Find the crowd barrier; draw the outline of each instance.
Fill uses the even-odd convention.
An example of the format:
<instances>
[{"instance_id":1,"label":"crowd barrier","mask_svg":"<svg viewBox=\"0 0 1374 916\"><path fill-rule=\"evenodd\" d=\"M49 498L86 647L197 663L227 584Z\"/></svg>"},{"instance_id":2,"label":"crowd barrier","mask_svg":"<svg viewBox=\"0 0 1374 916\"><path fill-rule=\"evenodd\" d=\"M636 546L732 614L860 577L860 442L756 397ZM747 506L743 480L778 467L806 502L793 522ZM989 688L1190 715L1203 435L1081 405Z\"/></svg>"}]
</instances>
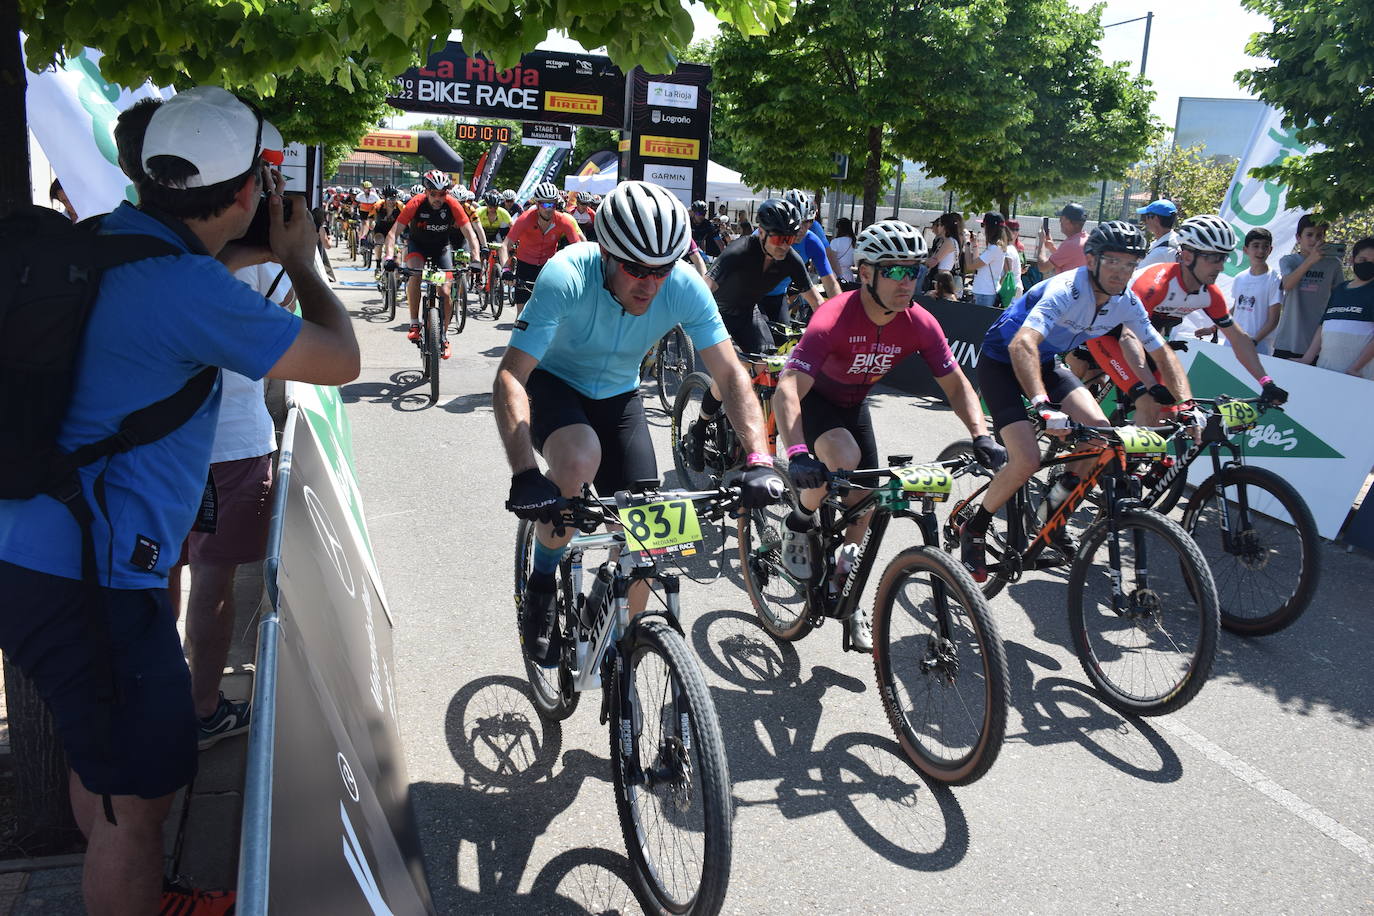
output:
<instances>
[{"instance_id":1,"label":"crowd barrier","mask_svg":"<svg viewBox=\"0 0 1374 916\"><path fill-rule=\"evenodd\" d=\"M259 625L253 724L250 728L241 833L237 912L246 916L271 913L385 914L434 912L409 793L396 709L391 616L376 572L352 466L348 427L336 390L293 384L288 387L289 412L283 432L265 577L270 610Z\"/></svg>"}]
</instances>

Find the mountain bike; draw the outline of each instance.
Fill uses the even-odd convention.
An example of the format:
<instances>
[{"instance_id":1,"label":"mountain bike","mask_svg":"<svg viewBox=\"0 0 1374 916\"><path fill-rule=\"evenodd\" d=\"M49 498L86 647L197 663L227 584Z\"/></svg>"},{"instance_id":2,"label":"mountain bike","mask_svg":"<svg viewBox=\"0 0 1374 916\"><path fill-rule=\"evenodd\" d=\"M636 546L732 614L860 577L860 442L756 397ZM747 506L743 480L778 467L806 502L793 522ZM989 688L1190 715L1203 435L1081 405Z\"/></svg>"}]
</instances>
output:
<instances>
[{"instance_id":1,"label":"mountain bike","mask_svg":"<svg viewBox=\"0 0 1374 916\"><path fill-rule=\"evenodd\" d=\"M439 367L441 362L444 337L444 326L440 290L447 281L447 273L436 265L433 259L427 258L424 266L420 273L422 285L421 294L421 335L417 343L421 357L422 379L430 382L430 403L437 402L439 395ZM400 267L396 272L406 280L413 271L408 268Z\"/></svg>"},{"instance_id":2,"label":"mountain bike","mask_svg":"<svg viewBox=\"0 0 1374 916\"><path fill-rule=\"evenodd\" d=\"M1211 571L1197 545L1176 523L1141 505L1136 478L1127 471L1139 459L1164 457L1168 441L1154 428L1071 426L1067 440L1070 451L1042 460L1042 469L1080 461L1092 461L1091 468L1067 497L1040 521L1044 485L1034 478L1016 491L987 532L988 580L982 589L989 598L1030 570L1069 566L1067 589L1069 621L1076 652L1087 677L1110 706L1135 715L1160 715L1179 709L1193 698L1207 679L1214 659L1219 621L1219 601ZM1089 526L1075 551L1054 547L1055 538L1095 485L1101 487L1103 515ZM945 549L952 554L959 549L959 534L979 505L987 483L955 501L942 529ZM973 475L992 476L973 459L972 442L963 439L941 451L938 461L961 460Z\"/></svg>"},{"instance_id":3,"label":"mountain bike","mask_svg":"<svg viewBox=\"0 0 1374 916\"><path fill-rule=\"evenodd\" d=\"M1320 538L1310 509L1296 488L1273 470L1244 464L1244 433L1255 428L1266 411L1283 409L1261 397L1239 398L1223 395L1215 399L1193 398L1207 417L1198 443L1183 429L1173 434L1173 453L1139 474L1143 505L1166 515L1181 501L1190 468L1206 451L1210 455L1213 472L1195 488L1183 507L1181 526L1197 543L1213 572L1219 593L1221 627L1239 635L1254 636L1274 634L1295 622L1312 602L1320 576ZM1113 421L1125 420L1125 405L1113 413Z\"/></svg>"},{"instance_id":4,"label":"mountain bike","mask_svg":"<svg viewBox=\"0 0 1374 916\"><path fill-rule=\"evenodd\" d=\"M684 439L687 429L700 418L700 402L710 388L711 378L706 372L693 372L683 381L674 400L670 438L676 471L688 485L702 487L720 482L728 471L739 466L747 455L723 408L713 415L705 432L704 464L701 472L691 469L685 450ZM776 339L783 341L772 354L740 354L741 360L748 364L752 373L751 382L761 405L769 452L776 454L777 426L771 403L772 395L790 352L802 335L804 327L794 323L770 324Z\"/></svg>"},{"instance_id":5,"label":"mountain bike","mask_svg":"<svg viewBox=\"0 0 1374 916\"><path fill-rule=\"evenodd\" d=\"M465 328L467 319L468 277L470 256L465 248L458 247L453 250L454 267L450 275L452 279L451 295L452 307L451 321L455 334L461 334Z\"/></svg>"},{"instance_id":6,"label":"mountain bike","mask_svg":"<svg viewBox=\"0 0 1374 916\"><path fill-rule=\"evenodd\" d=\"M498 246L491 246L488 251L483 270L481 283L482 303L490 312L494 321L499 319L505 305L508 294L506 287L501 278L501 272L498 262Z\"/></svg>"},{"instance_id":7,"label":"mountain bike","mask_svg":"<svg viewBox=\"0 0 1374 916\"><path fill-rule=\"evenodd\" d=\"M675 398L684 380L695 368L695 349L687 333L678 324L648 350L641 363L640 372L641 381L653 381L664 413L671 415Z\"/></svg>"},{"instance_id":8,"label":"mountain bike","mask_svg":"<svg viewBox=\"0 0 1374 916\"><path fill-rule=\"evenodd\" d=\"M398 274L401 269L387 271L379 258L378 263L378 270L375 277L377 288L382 298L382 306L381 311L387 312L389 322L394 322L399 291Z\"/></svg>"},{"instance_id":9,"label":"mountain bike","mask_svg":"<svg viewBox=\"0 0 1374 916\"><path fill-rule=\"evenodd\" d=\"M740 517L737 528L741 575L760 623L773 637L794 642L830 618L848 619L857 610L890 521L898 517L915 521L925 543L901 551L883 570L873 602L873 662L879 697L892 730L911 763L932 779L951 785L965 785L981 778L994 763L1003 741L1009 702L1009 677L1004 649L985 599L963 566L939 549L939 532L933 504L948 499L954 476L970 472L961 460L911 467L909 455L888 456L891 467L832 473L829 492L819 511L819 529L812 539L813 577L801 582L789 573L780 559L785 519L796 499L796 490L787 482L793 500ZM870 512L874 513L849 572L838 569L836 557L847 527ZM844 497L855 490L864 494L855 504L846 507Z\"/></svg>"},{"instance_id":10,"label":"mountain bike","mask_svg":"<svg viewBox=\"0 0 1374 916\"><path fill-rule=\"evenodd\" d=\"M635 894L648 913L715 914L721 909L729 883L732 841L731 788L723 738L709 689L681 631L679 577L660 569L660 558L691 553L702 534L696 505L704 505L706 517L719 517L739 504L737 488L695 492L660 490L658 481L643 481L611 498L594 498L588 488L563 509L559 525L578 529L557 572L557 623L565 646L557 668L544 668L525 658L525 667L540 716L557 721L572 715L582 692L602 688L600 719L609 726L613 786ZM534 550L535 524L521 520L517 531L514 582L518 623ZM610 555L594 572L589 593L583 594L584 554L605 547ZM632 586L648 589L657 603L631 618L629 595ZM607 522L624 528L602 533L596 530Z\"/></svg>"},{"instance_id":11,"label":"mountain bike","mask_svg":"<svg viewBox=\"0 0 1374 916\"><path fill-rule=\"evenodd\" d=\"M359 245L358 224L356 220L345 218L343 221L343 229L349 253L350 260L356 260Z\"/></svg>"}]
</instances>

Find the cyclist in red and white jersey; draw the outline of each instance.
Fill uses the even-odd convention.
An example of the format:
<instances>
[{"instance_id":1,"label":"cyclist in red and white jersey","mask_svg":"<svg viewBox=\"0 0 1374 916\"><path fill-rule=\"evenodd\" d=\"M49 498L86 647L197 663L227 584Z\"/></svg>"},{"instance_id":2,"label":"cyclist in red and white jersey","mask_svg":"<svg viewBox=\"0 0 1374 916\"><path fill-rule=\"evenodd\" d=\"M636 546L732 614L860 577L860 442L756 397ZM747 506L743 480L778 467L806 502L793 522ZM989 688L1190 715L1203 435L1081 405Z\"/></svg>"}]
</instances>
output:
<instances>
[{"instance_id":1,"label":"cyclist in red and white jersey","mask_svg":"<svg viewBox=\"0 0 1374 916\"><path fill-rule=\"evenodd\" d=\"M996 470L1006 459L1006 452L989 434L978 397L958 366L937 319L913 300L919 266L928 253L920 231L904 221L886 220L867 227L855 241L855 259L860 288L829 299L816 310L797 346L791 352L772 398L782 437L786 442L791 478L800 490L799 502L784 524L782 560L789 572L802 582L811 580L814 514L825 497L827 471L878 467L879 458L867 401L868 391L909 354L919 354L972 436L979 461ZM864 652L872 651L870 620L866 612L859 611L848 621L846 647ZM868 515L848 528L844 549L854 554L868 526ZM855 502L864 495L854 491L848 501Z\"/></svg>"},{"instance_id":2,"label":"cyclist in red and white jersey","mask_svg":"<svg viewBox=\"0 0 1374 916\"><path fill-rule=\"evenodd\" d=\"M1264 371L1253 340L1233 322L1223 294L1215 284L1225 261L1236 246L1236 237L1231 225L1217 215L1202 215L1183 220L1178 226L1179 253L1177 262L1151 265L1135 275L1131 287L1144 305L1153 326L1166 336L1191 313L1202 309L1228 339L1240 363L1261 383L1263 397L1281 405L1288 396ZM1131 330L1119 327L1113 334L1087 341L1087 346L1099 366L1120 390L1135 398L1135 423L1152 426L1175 400L1161 381Z\"/></svg>"}]
</instances>

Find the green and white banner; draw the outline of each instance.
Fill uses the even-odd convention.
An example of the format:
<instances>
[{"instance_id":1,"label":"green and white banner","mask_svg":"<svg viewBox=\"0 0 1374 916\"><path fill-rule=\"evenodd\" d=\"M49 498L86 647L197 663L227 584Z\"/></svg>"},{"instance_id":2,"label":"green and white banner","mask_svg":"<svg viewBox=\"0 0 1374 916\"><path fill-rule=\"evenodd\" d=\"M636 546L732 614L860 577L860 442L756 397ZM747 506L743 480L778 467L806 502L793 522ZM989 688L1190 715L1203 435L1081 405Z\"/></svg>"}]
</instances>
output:
<instances>
[{"instance_id":1,"label":"green and white banner","mask_svg":"<svg viewBox=\"0 0 1374 916\"><path fill-rule=\"evenodd\" d=\"M1374 401L1374 382L1277 358L1261 357L1266 372L1291 395L1283 411L1266 412L1256 427L1236 437L1243 446L1246 463L1266 467L1281 475L1302 494L1313 514L1322 537L1335 539L1374 463L1374 437L1369 434L1367 405ZM1190 342L1188 351L1177 354L1187 371L1194 396L1210 398L1224 394L1239 397L1256 397L1259 386L1235 358L1232 348L1203 342ZM1213 472L1210 460L1203 456L1190 469L1190 483L1196 485Z\"/></svg>"}]
</instances>

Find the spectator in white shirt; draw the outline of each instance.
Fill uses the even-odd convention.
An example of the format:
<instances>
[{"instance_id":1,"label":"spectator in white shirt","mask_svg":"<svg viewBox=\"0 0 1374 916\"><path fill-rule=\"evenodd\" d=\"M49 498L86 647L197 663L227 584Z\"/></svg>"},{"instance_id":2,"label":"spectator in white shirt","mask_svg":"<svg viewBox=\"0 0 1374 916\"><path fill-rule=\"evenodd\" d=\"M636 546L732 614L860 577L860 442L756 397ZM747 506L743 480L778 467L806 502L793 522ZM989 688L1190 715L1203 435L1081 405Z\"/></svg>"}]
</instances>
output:
<instances>
[{"instance_id":1,"label":"spectator in white shirt","mask_svg":"<svg viewBox=\"0 0 1374 916\"><path fill-rule=\"evenodd\" d=\"M1175 261L1177 256L1178 242L1173 229L1178 213L1177 207L1171 200L1159 199L1137 210L1142 226L1154 240L1136 269L1141 269L1157 263L1167 263Z\"/></svg>"}]
</instances>

